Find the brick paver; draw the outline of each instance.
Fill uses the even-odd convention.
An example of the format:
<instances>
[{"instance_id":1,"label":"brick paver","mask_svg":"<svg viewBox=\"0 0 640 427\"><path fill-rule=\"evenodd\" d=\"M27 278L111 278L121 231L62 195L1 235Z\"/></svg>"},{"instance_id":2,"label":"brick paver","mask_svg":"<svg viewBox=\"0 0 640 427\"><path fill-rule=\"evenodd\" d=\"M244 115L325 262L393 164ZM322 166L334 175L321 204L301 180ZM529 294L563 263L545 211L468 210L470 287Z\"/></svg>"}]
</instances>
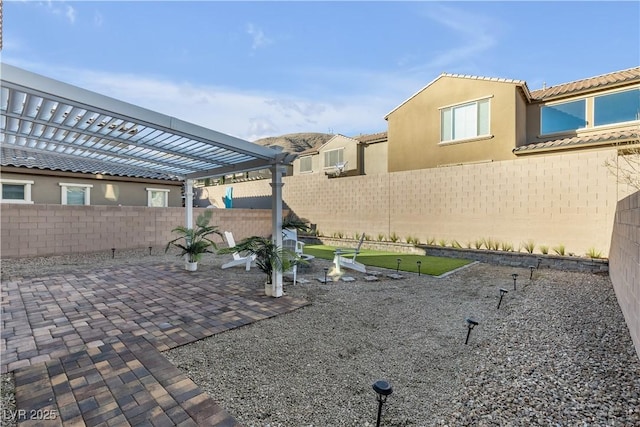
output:
<instances>
[{"instance_id":1,"label":"brick paver","mask_svg":"<svg viewBox=\"0 0 640 427\"><path fill-rule=\"evenodd\" d=\"M236 422L189 379L163 357L160 352L237 327L293 310L306 305L306 301L285 297L276 299L264 296L262 287L249 286L210 270L188 273L177 265L130 265L34 278L16 278L2 283L1 372L15 371L17 408L32 420L23 420L22 425L147 425L151 426L186 425L235 426ZM56 415L55 419L42 420L46 414Z\"/></svg>"}]
</instances>

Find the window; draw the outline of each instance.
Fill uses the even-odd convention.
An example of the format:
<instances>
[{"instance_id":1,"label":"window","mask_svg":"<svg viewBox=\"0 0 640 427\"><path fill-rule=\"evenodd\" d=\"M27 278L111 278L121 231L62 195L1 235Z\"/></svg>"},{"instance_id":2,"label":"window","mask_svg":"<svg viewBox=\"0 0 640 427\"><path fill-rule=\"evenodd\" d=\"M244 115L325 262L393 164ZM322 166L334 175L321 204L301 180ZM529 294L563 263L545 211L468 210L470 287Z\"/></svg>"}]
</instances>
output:
<instances>
[{"instance_id":1,"label":"window","mask_svg":"<svg viewBox=\"0 0 640 427\"><path fill-rule=\"evenodd\" d=\"M90 189L94 186L89 184L60 183L61 189L61 203L64 205L90 205Z\"/></svg>"},{"instance_id":2,"label":"window","mask_svg":"<svg viewBox=\"0 0 640 427\"><path fill-rule=\"evenodd\" d=\"M594 97L594 126L598 126L640 120L640 88Z\"/></svg>"},{"instance_id":3,"label":"window","mask_svg":"<svg viewBox=\"0 0 640 427\"><path fill-rule=\"evenodd\" d=\"M34 203L31 199L31 187L34 183L34 181L3 179L0 182L2 189L2 202L9 203Z\"/></svg>"},{"instance_id":4,"label":"window","mask_svg":"<svg viewBox=\"0 0 640 427\"><path fill-rule=\"evenodd\" d=\"M343 158L344 148L339 149L332 150L324 152L324 164L325 168L333 167L338 163L344 162Z\"/></svg>"},{"instance_id":5,"label":"window","mask_svg":"<svg viewBox=\"0 0 640 427\"><path fill-rule=\"evenodd\" d=\"M543 106L541 110L541 133L546 134L576 130L586 127L586 103L585 99L578 100L549 106Z\"/></svg>"},{"instance_id":6,"label":"window","mask_svg":"<svg viewBox=\"0 0 640 427\"><path fill-rule=\"evenodd\" d=\"M152 207L168 207L168 194L170 190L166 189L150 188L146 188L148 195L148 201L147 206Z\"/></svg>"},{"instance_id":7,"label":"window","mask_svg":"<svg viewBox=\"0 0 640 427\"><path fill-rule=\"evenodd\" d=\"M474 138L489 135L489 120L490 102L488 98L480 100L446 108L441 108L441 142L445 142L459 140Z\"/></svg>"},{"instance_id":8,"label":"window","mask_svg":"<svg viewBox=\"0 0 640 427\"><path fill-rule=\"evenodd\" d=\"M310 156L300 157L300 172L312 172L312 157Z\"/></svg>"}]
</instances>

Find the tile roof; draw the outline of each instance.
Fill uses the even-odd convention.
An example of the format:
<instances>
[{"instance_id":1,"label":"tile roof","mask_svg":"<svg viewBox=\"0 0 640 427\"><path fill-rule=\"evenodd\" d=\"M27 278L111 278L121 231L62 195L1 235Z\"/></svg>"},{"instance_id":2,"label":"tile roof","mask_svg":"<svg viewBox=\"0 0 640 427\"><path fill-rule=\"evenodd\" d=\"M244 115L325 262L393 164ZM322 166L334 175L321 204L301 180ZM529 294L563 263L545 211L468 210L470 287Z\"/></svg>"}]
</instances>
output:
<instances>
[{"instance_id":1,"label":"tile roof","mask_svg":"<svg viewBox=\"0 0 640 427\"><path fill-rule=\"evenodd\" d=\"M640 142L640 130L625 130L623 131L614 131L603 133L565 138L537 143L533 143L517 147L512 151L516 154L545 150L562 149L569 146L584 145L600 145L624 142Z\"/></svg>"},{"instance_id":2,"label":"tile roof","mask_svg":"<svg viewBox=\"0 0 640 427\"><path fill-rule=\"evenodd\" d=\"M566 83L537 90L531 92L532 99L537 100L545 100L551 98L563 96L604 87L637 81L640 82L640 67L635 67L629 69L613 72L606 74Z\"/></svg>"},{"instance_id":3,"label":"tile roof","mask_svg":"<svg viewBox=\"0 0 640 427\"><path fill-rule=\"evenodd\" d=\"M23 147L17 148L1 145L0 165L5 167L9 166L30 168L34 169L83 173L128 177L145 178L179 181L179 179L173 175L168 174L142 168L76 156L67 155L28 149Z\"/></svg>"},{"instance_id":4,"label":"tile roof","mask_svg":"<svg viewBox=\"0 0 640 427\"><path fill-rule=\"evenodd\" d=\"M371 134L360 135L358 136L352 138L355 139L361 143L373 143L386 141L388 136L386 130L385 132L382 132Z\"/></svg>"}]
</instances>

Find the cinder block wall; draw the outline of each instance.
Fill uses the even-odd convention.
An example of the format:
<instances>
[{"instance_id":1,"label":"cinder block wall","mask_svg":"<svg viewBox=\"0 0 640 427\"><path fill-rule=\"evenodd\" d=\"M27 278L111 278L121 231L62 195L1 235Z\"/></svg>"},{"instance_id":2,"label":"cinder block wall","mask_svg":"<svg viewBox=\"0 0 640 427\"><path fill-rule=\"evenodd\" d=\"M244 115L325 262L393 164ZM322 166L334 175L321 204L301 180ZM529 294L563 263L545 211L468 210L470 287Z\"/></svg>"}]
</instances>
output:
<instances>
[{"instance_id":1,"label":"cinder block wall","mask_svg":"<svg viewBox=\"0 0 640 427\"><path fill-rule=\"evenodd\" d=\"M108 250L112 248L125 249L149 247L163 248L172 237L171 230L177 226L185 223L185 208L159 208L103 206L81 206L0 204L1 222L1 256L5 258L12 257L26 257ZM217 225L221 231L232 231L236 240L252 235L269 235L271 231L271 210L232 209L234 210L212 209L213 213L212 224ZM197 215L205 209L194 209L194 222ZM216 237L214 241L223 241Z\"/></svg>"},{"instance_id":2,"label":"cinder block wall","mask_svg":"<svg viewBox=\"0 0 640 427\"><path fill-rule=\"evenodd\" d=\"M430 238L456 240L463 246L478 239L489 238L513 244L516 251L524 241L534 240L538 254L540 245L554 246L565 245L566 252L582 256L592 247L606 256L609 251L616 202L632 191L619 184L604 165L606 160L616 155L615 149L589 152L540 156L505 161L331 179L317 174L284 177L283 198L287 206L298 215L309 219L326 236L338 231L350 236L364 232L375 238L380 234L396 233L402 240L411 235L425 242ZM272 194L268 180L233 184L235 197L249 204L251 199L262 200ZM212 199L221 200L227 187L208 187L208 194Z\"/></svg>"},{"instance_id":3,"label":"cinder block wall","mask_svg":"<svg viewBox=\"0 0 640 427\"><path fill-rule=\"evenodd\" d=\"M609 265L611 278L619 304L623 313L638 355L640 358L640 191L620 201L617 206L613 230Z\"/></svg>"}]
</instances>

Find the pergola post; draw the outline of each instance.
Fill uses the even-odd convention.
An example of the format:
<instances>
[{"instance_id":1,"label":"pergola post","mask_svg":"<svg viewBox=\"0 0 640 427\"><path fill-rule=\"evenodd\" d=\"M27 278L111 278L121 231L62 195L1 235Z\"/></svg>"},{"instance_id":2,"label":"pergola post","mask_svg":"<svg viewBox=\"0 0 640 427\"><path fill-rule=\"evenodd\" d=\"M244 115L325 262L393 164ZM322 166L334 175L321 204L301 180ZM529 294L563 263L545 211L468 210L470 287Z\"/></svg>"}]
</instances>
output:
<instances>
[{"instance_id":1,"label":"pergola post","mask_svg":"<svg viewBox=\"0 0 640 427\"><path fill-rule=\"evenodd\" d=\"M193 228L193 179L186 179L185 182L184 198L185 208L185 227L190 229Z\"/></svg>"},{"instance_id":2,"label":"pergola post","mask_svg":"<svg viewBox=\"0 0 640 427\"><path fill-rule=\"evenodd\" d=\"M277 248L282 248L282 189L283 185L282 180L283 166L276 164L271 167L272 179L271 185L272 189L272 239ZM272 276L272 280L271 289L265 289L267 296L280 297L283 295L283 275L281 269L274 269Z\"/></svg>"}]
</instances>

